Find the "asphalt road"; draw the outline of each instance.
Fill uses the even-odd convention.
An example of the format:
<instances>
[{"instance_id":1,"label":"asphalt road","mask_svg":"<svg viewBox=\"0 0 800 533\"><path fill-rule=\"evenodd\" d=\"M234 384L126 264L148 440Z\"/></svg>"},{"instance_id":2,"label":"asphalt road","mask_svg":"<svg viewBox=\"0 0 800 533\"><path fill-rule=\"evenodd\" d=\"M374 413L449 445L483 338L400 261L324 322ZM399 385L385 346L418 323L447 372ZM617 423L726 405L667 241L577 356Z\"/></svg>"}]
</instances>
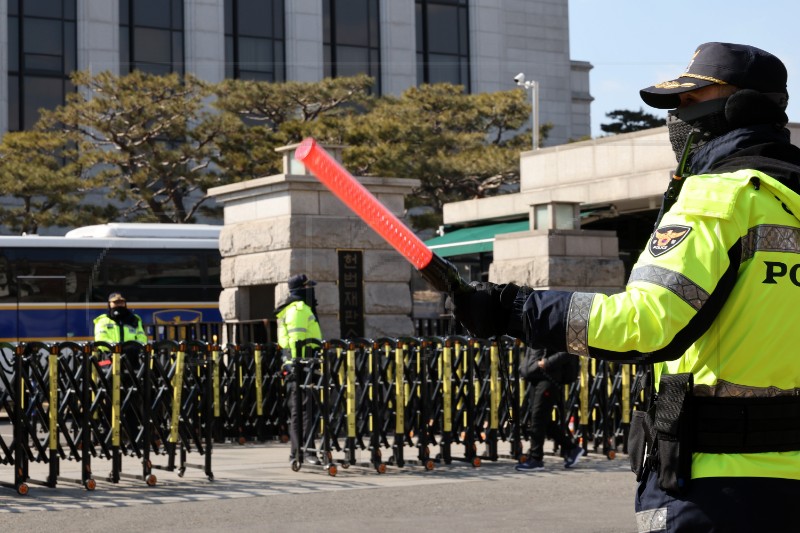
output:
<instances>
[{"instance_id":1,"label":"asphalt road","mask_svg":"<svg viewBox=\"0 0 800 533\"><path fill-rule=\"evenodd\" d=\"M78 533L106 532L242 532L261 531L306 532L408 531L509 532L635 532L633 509L634 480L623 454L611 462L602 455L589 453L574 469L565 470L559 457L545 456L546 471L527 473L515 472L513 460L484 461L478 469L458 460L448 465L437 463L431 472L414 463L401 469L389 465L385 474L363 465L340 469L334 478L318 467L305 466L297 473L289 467L287 444L268 443L239 445L231 444L216 445L212 457L213 481L208 480L201 469L188 468L182 478L175 472L155 470L159 483L149 488L142 480L125 478L118 485L104 480L110 468L107 460L94 459L92 465L98 488L90 492L75 484L61 481L55 489L31 484L28 496L19 496L11 489L0 488L0 531ZM62 476L79 478L77 462L62 462ZM134 474L142 470L134 458L123 458L123 471ZM46 478L47 465L32 464L31 477ZM0 481L13 481L13 471L9 465L0 465ZM188 462L202 464L203 458L189 453Z\"/></svg>"}]
</instances>

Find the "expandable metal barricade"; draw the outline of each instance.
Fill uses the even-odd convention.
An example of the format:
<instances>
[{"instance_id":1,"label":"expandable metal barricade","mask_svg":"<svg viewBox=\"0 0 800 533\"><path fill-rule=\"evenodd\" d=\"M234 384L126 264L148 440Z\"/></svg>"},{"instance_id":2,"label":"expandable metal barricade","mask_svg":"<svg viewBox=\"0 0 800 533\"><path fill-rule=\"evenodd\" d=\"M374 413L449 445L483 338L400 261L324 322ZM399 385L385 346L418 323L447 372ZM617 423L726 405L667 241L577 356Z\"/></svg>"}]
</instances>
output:
<instances>
[{"instance_id":1,"label":"expandable metal barricade","mask_svg":"<svg viewBox=\"0 0 800 533\"><path fill-rule=\"evenodd\" d=\"M0 482L24 495L30 483L53 487L62 482L75 482L93 491L97 479L92 470L100 460L108 460L111 472L103 479L115 483L126 477L155 485L154 469L174 471L183 476L187 468L200 468L210 481L213 442L288 441L288 402L300 399L286 397L279 347L275 343L221 346L195 341L160 341L148 344L42 343L0 344L0 403L11 420L12 435L0 433L0 465L13 466L12 480ZM518 365L525 346L511 337L489 340L454 336L450 337L308 340L301 347L307 355L300 367L297 389L311 392L313 432L297 435L304 449L320 458L321 468L297 462L292 469L318 469L334 476L341 468L362 467L382 473L389 467L434 469L435 465L464 462L478 468L483 460L498 461L498 442L510 443L510 459L524 460L525 440L529 440L530 424L525 381L519 378ZM640 385L643 368L582 358L579 380L565 387L563 409L553 413L554 424L570 425L582 446L612 459L620 445L625 449L631 409L645 401ZM79 461L82 474L75 480L61 475L61 461ZM48 464L46 480L30 479L30 462ZM203 464L189 464L187 454L195 452L204 458ZM136 464L134 474L123 468L123 462ZM437 456L430 456L433 446L440 448Z\"/></svg>"},{"instance_id":2,"label":"expandable metal barricade","mask_svg":"<svg viewBox=\"0 0 800 533\"><path fill-rule=\"evenodd\" d=\"M133 341L120 344L63 342L50 344L39 342L0 345L0 402L8 415L13 429L10 443L0 434L0 464L14 464L13 482L2 482L22 494L27 493L29 484L54 487L60 482L75 482L92 491L97 481L93 468L101 458L110 461L110 473L103 480L118 483L123 478L140 480L151 486L158 483L152 469L175 471L182 477L188 467L202 468L209 480L214 478L211 470L212 360L209 345L195 341L184 343L162 341L144 346ZM74 480L61 475L63 460L80 462L80 477ZM29 466L32 462L48 464L47 479L31 479ZM123 457L135 460L141 473L132 474L123 470ZM197 452L205 457L203 466L187 463L187 452ZM166 465L153 465L156 455L166 458Z\"/></svg>"}]
</instances>

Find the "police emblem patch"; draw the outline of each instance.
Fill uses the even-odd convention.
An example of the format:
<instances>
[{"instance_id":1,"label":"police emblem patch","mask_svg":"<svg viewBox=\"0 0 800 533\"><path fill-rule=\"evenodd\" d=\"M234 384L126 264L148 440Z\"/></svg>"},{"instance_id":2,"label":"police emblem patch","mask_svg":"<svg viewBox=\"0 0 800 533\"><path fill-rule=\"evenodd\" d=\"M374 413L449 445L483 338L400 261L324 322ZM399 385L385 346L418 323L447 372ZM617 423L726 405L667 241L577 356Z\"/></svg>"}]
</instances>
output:
<instances>
[{"instance_id":1,"label":"police emblem patch","mask_svg":"<svg viewBox=\"0 0 800 533\"><path fill-rule=\"evenodd\" d=\"M656 229L651 239L649 246L650 253L655 257L662 255L675 247L682 242L691 231L690 227L679 225L668 225Z\"/></svg>"}]
</instances>

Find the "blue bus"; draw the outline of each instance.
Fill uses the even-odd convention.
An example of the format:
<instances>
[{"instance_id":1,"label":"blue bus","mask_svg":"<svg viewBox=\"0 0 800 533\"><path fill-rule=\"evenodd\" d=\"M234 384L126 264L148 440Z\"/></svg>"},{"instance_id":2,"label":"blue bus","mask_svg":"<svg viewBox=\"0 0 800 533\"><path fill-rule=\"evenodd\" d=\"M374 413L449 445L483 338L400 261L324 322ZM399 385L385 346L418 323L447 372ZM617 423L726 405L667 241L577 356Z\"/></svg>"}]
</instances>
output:
<instances>
[{"instance_id":1,"label":"blue bus","mask_svg":"<svg viewBox=\"0 0 800 533\"><path fill-rule=\"evenodd\" d=\"M221 291L220 278L219 226L198 224L154 224L110 223L72 230L62 237L36 236L0 236L0 342L57 341L69 340L82 341L93 340L93 319L106 311L108 294L121 291L127 298L129 307L142 318L145 325L153 327L201 322L221 322L218 300Z\"/></svg>"}]
</instances>

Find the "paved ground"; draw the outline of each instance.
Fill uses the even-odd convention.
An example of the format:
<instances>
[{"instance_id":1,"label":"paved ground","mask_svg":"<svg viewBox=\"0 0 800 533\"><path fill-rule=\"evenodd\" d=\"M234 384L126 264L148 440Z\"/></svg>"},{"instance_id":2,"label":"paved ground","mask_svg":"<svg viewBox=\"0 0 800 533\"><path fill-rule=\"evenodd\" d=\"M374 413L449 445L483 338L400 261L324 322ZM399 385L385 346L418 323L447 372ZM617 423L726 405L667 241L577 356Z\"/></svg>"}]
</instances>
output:
<instances>
[{"instance_id":1,"label":"paved ground","mask_svg":"<svg viewBox=\"0 0 800 533\"><path fill-rule=\"evenodd\" d=\"M0 488L0 531L118 532L187 531L202 533L228 529L239 531L407 531L411 529L472 531L615 532L634 532L633 505L634 481L624 455L610 461L600 454L588 454L575 469L566 470L558 457L546 456L546 471L533 473L516 473L513 460L484 461L478 469L458 460L449 465L437 464L431 472L416 464L401 468L389 466L383 475L366 466L351 467L331 477L322 469L305 465L298 473L290 470L287 444L215 444L212 467L215 480L209 481L200 469L188 468L183 478L172 472L157 470L158 484L149 488L142 480L126 478L116 485L102 479L111 468L106 460L93 460L96 491L87 491L77 484L64 482L53 488L31 484L28 496L18 496L13 490ZM63 477L80 478L77 462L62 462ZM133 475L142 470L133 458L123 458L123 470ZM13 481L13 469L0 464L0 481ZM46 478L46 465L33 464L31 470L32 477ZM189 454L189 463L203 463L203 457ZM414 449L406 448L406 457L415 453ZM463 454L461 446L453 449Z\"/></svg>"}]
</instances>

